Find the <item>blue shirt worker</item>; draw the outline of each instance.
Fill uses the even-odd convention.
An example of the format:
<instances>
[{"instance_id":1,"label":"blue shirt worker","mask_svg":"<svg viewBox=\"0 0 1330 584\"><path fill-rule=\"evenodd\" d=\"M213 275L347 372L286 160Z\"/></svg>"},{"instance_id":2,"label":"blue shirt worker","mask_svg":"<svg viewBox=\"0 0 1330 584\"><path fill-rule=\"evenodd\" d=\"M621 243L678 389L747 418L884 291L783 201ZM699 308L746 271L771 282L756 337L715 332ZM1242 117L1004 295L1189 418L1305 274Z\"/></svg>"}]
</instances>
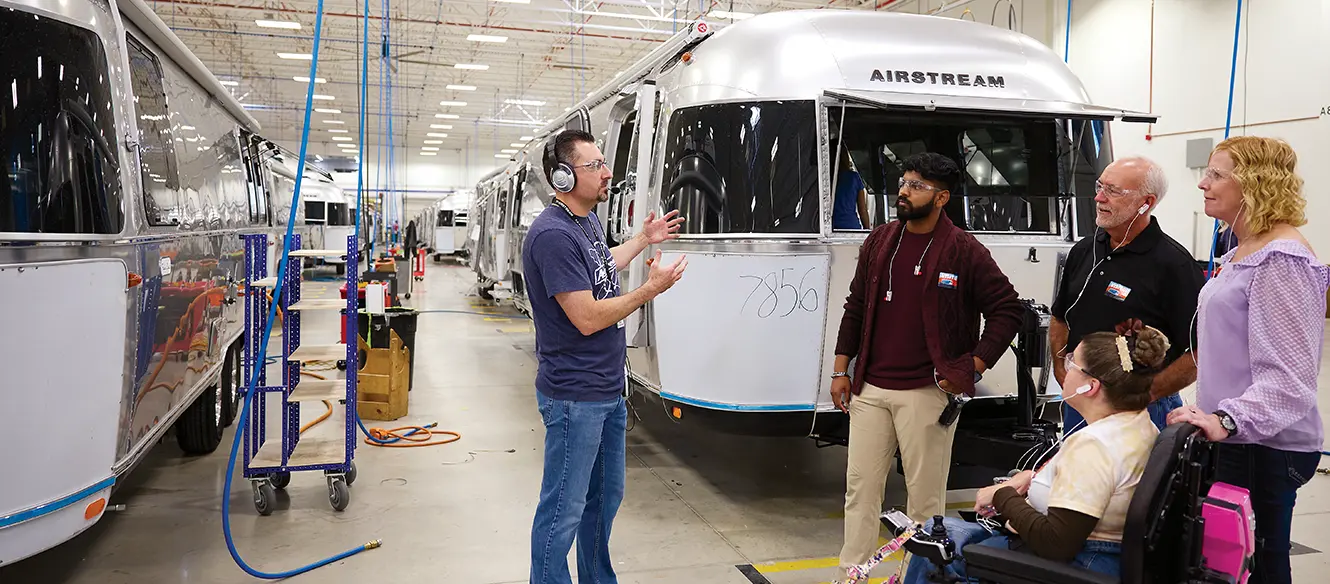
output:
<instances>
[{"instance_id":1,"label":"blue shirt worker","mask_svg":"<svg viewBox=\"0 0 1330 584\"><path fill-rule=\"evenodd\" d=\"M609 249L593 207L607 200L612 175L593 137L584 131L568 130L548 139L543 158L545 176L555 191L553 203L534 220L522 249L527 288L536 330L538 369L536 382L538 408L546 428L543 477L531 537L531 584L572 584L567 557L576 538L579 581L615 584L617 580L607 548L612 524L625 492L626 427L626 338L623 319L682 279L687 263L683 255L666 266L658 249L649 265L649 279L637 289L622 295L618 272L650 245L677 238L681 222L676 211L659 218L650 213L641 232L623 244Z\"/></svg>"}]
</instances>

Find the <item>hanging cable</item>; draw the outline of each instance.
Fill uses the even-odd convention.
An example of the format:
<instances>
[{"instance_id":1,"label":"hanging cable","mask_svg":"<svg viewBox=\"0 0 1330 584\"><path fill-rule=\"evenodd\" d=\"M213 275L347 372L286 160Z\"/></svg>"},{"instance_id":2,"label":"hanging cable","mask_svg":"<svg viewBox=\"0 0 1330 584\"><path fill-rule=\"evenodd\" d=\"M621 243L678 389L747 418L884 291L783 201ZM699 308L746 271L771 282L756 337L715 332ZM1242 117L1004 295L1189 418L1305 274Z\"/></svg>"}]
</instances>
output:
<instances>
[{"instance_id":1,"label":"hanging cable","mask_svg":"<svg viewBox=\"0 0 1330 584\"><path fill-rule=\"evenodd\" d=\"M222 514L223 532L229 553L238 566L251 576L264 579L282 579L301 574L380 546L381 542L376 540L294 570L274 573L262 572L248 565L240 555L235 546L230 524L230 497L237 455L244 431L236 431L228 462L222 500ZM324 10L324 0L318 0L312 55L306 99L304 125L302 132L299 162L303 171L297 172L289 213L282 255L278 267L278 274L285 274L288 266L295 222L304 174L303 165L307 155L311 117ZM241 430L245 427L255 397L260 368L266 363L266 359L253 359L248 390L236 427ZM280 298L285 287L286 278L279 278L273 290L274 301L270 305L264 330L257 355L267 355L267 348Z\"/></svg>"},{"instance_id":2,"label":"hanging cable","mask_svg":"<svg viewBox=\"0 0 1330 584\"><path fill-rule=\"evenodd\" d=\"M1238 0L1235 22L1235 29L1231 61L1229 91L1227 103L1226 119L1224 133L1224 139L1228 139L1231 131L1232 113L1235 89L1236 75L1236 68L1241 31L1243 0ZM1214 273L1215 257L1220 220L1214 219L1211 237L1211 244L1206 279L1212 278ZM1244 86L1244 91L1248 90Z\"/></svg>"}]
</instances>

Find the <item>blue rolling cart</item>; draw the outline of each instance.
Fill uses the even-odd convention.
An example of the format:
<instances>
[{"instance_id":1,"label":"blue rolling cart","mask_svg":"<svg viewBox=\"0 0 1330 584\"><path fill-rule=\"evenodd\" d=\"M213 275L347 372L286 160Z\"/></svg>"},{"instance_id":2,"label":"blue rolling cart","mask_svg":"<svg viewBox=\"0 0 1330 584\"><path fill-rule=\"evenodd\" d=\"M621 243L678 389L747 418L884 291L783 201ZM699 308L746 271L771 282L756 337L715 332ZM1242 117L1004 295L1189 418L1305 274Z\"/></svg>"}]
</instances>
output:
<instances>
[{"instance_id":1,"label":"blue rolling cart","mask_svg":"<svg viewBox=\"0 0 1330 584\"><path fill-rule=\"evenodd\" d=\"M251 414L243 430L243 475L251 482L256 510L262 515L272 514L276 490L285 488L290 482L290 472L323 470L327 482L330 502L335 511L343 511L350 502L350 486L356 479L354 459L356 440L355 418L358 350L355 343L301 344L301 316L305 311L338 310L345 323L345 339L357 340L357 294L348 293L346 299L301 299L301 257L345 256L347 289L352 292L358 288L358 249L354 235L347 237L345 250L301 249L301 235L293 235L286 273L268 277L267 234L244 235L246 266L244 369L247 376L258 356L270 306L268 291L282 283L279 305L282 315L281 384L268 384L266 366L261 367L250 407ZM340 407L346 422L338 435L301 438L300 407L301 402L331 402L335 414ZM327 379L302 379L301 366L311 361L338 361L338 365ZM281 415L281 435L271 437L266 430L268 415ZM267 395L281 395L277 413L269 411Z\"/></svg>"}]
</instances>

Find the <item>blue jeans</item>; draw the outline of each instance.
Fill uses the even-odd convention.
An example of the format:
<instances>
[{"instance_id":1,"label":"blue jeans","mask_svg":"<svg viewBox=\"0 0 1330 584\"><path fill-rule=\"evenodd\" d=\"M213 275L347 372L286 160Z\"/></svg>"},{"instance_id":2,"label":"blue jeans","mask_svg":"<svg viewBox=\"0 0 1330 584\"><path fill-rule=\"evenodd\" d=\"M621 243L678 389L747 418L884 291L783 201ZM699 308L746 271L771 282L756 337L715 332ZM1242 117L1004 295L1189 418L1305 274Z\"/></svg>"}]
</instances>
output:
<instances>
[{"instance_id":1,"label":"blue jeans","mask_svg":"<svg viewBox=\"0 0 1330 584\"><path fill-rule=\"evenodd\" d=\"M967 522L959 518L945 517L942 523L947 530L949 538L955 542L957 553L953 561L944 568L947 574L959 577L968 582L963 555L964 547L968 545L980 545L1008 549L1009 541L1006 536L994 534L979 524ZM1120 576L1120 567L1121 545L1115 542L1087 541L1082 551L1078 553L1071 563L1076 566L1094 572L1114 576ZM912 555L902 584L928 584L928 573L936 569L927 558ZM933 523L931 519L925 526L926 530L931 529Z\"/></svg>"},{"instance_id":2,"label":"blue jeans","mask_svg":"<svg viewBox=\"0 0 1330 584\"><path fill-rule=\"evenodd\" d=\"M1221 442L1217 445L1216 480L1245 488L1250 491L1255 519L1256 550L1249 584L1286 584L1291 582L1290 558L1292 514L1296 499L1296 491L1314 476L1321 457L1320 452L1297 452L1280 450L1260 445L1228 444Z\"/></svg>"},{"instance_id":3,"label":"blue jeans","mask_svg":"<svg viewBox=\"0 0 1330 584\"><path fill-rule=\"evenodd\" d=\"M1161 432L1166 426L1168 413L1184 404L1178 393L1158 399L1146 407L1152 421ZM1064 439L1085 426L1083 416L1064 401L1062 407Z\"/></svg>"},{"instance_id":4,"label":"blue jeans","mask_svg":"<svg viewBox=\"0 0 1330 584\"><path fill-rule=\"evenodd\" d=\"M538 405L546 429L543 478L531 536L531 584L572 584L567 558L575 537L577 542L577 571L580 584L617 584L617 579L609 554L608 544L613 521L624 495L627 411L624 397L598 402L584 402L553 399L537 391Z\"/></svg>"}]
</instances>

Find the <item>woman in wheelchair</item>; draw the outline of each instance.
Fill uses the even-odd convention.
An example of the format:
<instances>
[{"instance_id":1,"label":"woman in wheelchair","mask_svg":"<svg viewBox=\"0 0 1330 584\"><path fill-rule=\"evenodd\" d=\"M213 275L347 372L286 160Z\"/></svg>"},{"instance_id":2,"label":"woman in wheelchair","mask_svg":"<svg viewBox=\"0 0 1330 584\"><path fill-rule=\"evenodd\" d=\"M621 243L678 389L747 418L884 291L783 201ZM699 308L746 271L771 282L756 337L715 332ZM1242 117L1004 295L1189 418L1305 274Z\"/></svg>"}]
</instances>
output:
<instances>
[{"instance_id":1,"label":"woman in wheelchair","mask_svg":"<svg viewBox=\"0 0 1330 584\"><path fill-rule=\"evenodd\" d=\"M1170 345L1162 332L1134 321L1117 326L1118 333L1101 332L1088 335L1066 359L1067 375L1063 398L1085 418L1086 427L1070 436L1057 454L1035 471L1023 471L1005 482L979 490L975 506L980 521L974 524L954 517L942 520L958 552L956 559L944 568L948 575L966 579L963 555L965 545L977 545L1022 548L1044 558L1067 562L1087 570L1112 575L1119 575L1121 542L1128 508L1158 433L1145 408L1151 400L1149 389ZM915 555L910 562L904 582L928 583L936 568L927 559Z\"/></svg>"}]
</instances>

